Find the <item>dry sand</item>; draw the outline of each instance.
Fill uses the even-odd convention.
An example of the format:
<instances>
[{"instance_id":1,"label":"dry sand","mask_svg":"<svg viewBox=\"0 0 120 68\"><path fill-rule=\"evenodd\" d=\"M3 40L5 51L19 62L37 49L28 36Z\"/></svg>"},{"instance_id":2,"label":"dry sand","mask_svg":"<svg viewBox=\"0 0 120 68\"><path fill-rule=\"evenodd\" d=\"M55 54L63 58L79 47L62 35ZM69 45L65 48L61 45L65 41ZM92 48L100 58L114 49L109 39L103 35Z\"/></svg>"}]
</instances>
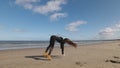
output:
<instances>
[{"instance_id":1,"label":"dry sand","mask_svg":"<svg viewBox=\"0 0 120 68\"><path fill-rule=\"evenodd\" d=\"M100 44L97 44L85 46L78 46L78 48L76 48L76 49L70 46L71 47L65 47L65 50L66 56L61 56L61 53L60 48L55 48L52 53L52 58L54 58L50 61L43 57L42 54L43 53L45 49L44 48L28 49L12 50L8 50L0 51L0 68L120 68L120 41L113 41L109 42L104 42Z\"/></svg>"}]
</instances>

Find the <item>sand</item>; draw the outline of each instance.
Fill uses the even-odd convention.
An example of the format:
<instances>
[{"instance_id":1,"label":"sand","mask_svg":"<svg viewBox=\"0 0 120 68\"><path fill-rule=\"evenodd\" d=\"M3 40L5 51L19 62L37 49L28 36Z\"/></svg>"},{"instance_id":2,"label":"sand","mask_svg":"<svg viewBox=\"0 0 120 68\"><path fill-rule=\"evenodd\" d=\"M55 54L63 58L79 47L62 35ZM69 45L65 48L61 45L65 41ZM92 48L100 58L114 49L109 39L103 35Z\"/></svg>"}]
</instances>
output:
<instances>
[{"instance_id":1,"label":"sand","mask_svg":"<svg viewBox=\"0 0 120 68\"><path fill-rule=\"evenodd\" d=\"M50 61L43 57L42 54L45 50L45 48L41 48L27 49L12 50L8 50L0 51L0 68L120 68L120 41L113 41L109 42L104 42L100 44L87 45L81 46L76 47L78 48L73 48L72 46L68 47L69 46L65 47L65 50L66 56L61 56L61 53L60 48L55 48L52 53L52 58L54 58Z\"/></svg>"}]
</instances>

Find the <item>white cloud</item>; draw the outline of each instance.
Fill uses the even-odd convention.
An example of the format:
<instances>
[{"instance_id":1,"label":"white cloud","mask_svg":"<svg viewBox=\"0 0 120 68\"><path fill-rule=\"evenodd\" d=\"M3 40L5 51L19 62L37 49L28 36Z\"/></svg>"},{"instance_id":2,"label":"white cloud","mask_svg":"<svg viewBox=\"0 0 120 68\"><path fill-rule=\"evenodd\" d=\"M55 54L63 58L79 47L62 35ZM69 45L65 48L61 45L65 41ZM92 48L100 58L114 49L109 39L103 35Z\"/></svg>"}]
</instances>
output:
<instances>
[{"instance_id":1,"label":"white cloud","mask_svg":"<svg viewBox=\"0 0 120 68\"><path fill-rule=\"evenodd\" d=\"M64 5L66 0L51 0L49 1L44 5L36 6L35 6L33 10L34 12L44 14L55 12L60 11L62 10L61 6L63 3Z\"/></svg>"},{"instance_id":2,"label":"white cloud","mask_svg":"<svg viewBox=\"0 0 120 68\"><path fill-rule=\"evenodd\" d=\"M65 13L54 13L54 14L50 16L50 20L53 21L57 20L59 18L66 17L68 15Z\"/></svg>"},{"instance_id":3,"label":"white cloud","mask_svg":"<svg viewBox=\"0 0 120 68\"><path fill-rule=\"evenodd\" d=\"M101 30L100 31L98 34L99 37L102 38L106 39L110 39L118 37L117 33L120 32L120 23L118 21L118 24L116 24L110 27L105 28Z\"/></svg>"},{"instance_id":4,"label":"white cloud","mask_svg":"<svg viewBox=\"0 0 120 68\"><path fill-rule=\"evenodd\" d=\"M36 13L43 14L45 15L49 13L53 13L53 15L51 15L50 19L51 21L51 16L53 21L53 18L56 19L59 17L65 17L65 14L64 13L60 14L56 14L56 15L55 17L55 13L57 13L62 10L62 7L61 6L65 4L66 4L66 0L50 0L45 3L47 4L41 5L37 5L39 4L34 5L34 3L37 3L41 1L42 0L16 0L15 3L16 4L22 6L26 9L28 9ZM45 0L43 0L43 1L44 1Z\"/></svg>"},{"instance_id":5,"label":"white cloud","mask_svg":"<svg viewBox=\"0 0 120 68\"><path fill-rule=\"evenodd\" d=\"M15 4L23 6L25 9L32 9L33 8L33 4L31 3L36 3L40 1L41 0L16 0L15 3Z\"/></svg>"},{"instance_id":6,"label":"white cloud","mask_svg":"<svg viewBox=\"0 0 120 68\"><path fill-rule=\"evenodd\" d=\"M115 25L116 28L120 29L120 22L119 20L118 24Z\"/></svg>"},{"instance_id":7,"label":"white cloud","mask_svg":"<svg viewBox=\"0 0 120 68\"><path fill-rule=\"evenodd\" d=\"M83 24L86 24L88 22L84 21L76 21L74 22L73 22L67 25L65 29L69 31L78 31L78 28L76 28Z\"/></svg>"},{"instance_id":8,"label":"white cloud","mask_svg":"<svg viewBox=\"0 0 120 68\"><path fill-rule=\"evenodd\" d=\"M26 30L17 28L12 31L16 32L26 32Z\"/></svg>"},{"instance_id":9,"label":"white cloud","mask_svg":"<svg viewBox=\"0 0 120 68\"><path fill-rule=\"evenodd\" d=\"M32 9L34 7L30 4L25 4L24 7L26 9Z\"/></svg>"},{"instance_id":10,"label":"white cloud","mask_svg":"<svg viewBox=\"0 0 120 68\"><path fill-rule=\"evenodd\" d=\"M24 4L28 3L37 2L41 0L16 0L15 3L18 4Z\"/></svg>"},{"instance_id":11,"label":"white cloud","mask_svg":"<svg viewBox=\"0 0 120 68\"><path fill-rule=\"evenodd\" d=\"M109 27L108 27L104 29L99 32L99 36L100 35L104 36L102 35L106 36L110 36L114 35L114 31L115 33L114 29L113 29Z\"/></svg>"}]
</instances>

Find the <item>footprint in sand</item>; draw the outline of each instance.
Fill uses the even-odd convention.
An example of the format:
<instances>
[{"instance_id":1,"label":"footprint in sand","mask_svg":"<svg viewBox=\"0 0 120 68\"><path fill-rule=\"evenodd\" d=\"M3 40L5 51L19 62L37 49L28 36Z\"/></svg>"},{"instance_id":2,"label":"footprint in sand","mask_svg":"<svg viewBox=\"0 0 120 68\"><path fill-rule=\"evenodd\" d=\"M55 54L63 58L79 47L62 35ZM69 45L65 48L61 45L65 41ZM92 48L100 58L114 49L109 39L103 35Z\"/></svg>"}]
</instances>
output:
<instances>
[{"instance_id":1,"label":"footprint in sand","mask_svg":"<svg viewBox=\"0 0 120 68\"><path fill-rule=\"evenodd\" d=\"M113 63L120 64L120 57L114 56L113 55L113 59L106 60L105 62L109 62Z\"/></svg>"},{"instance_id":2,"label":"footprint in sand","mask_svg":"<svg viewBox=\"0 0 120 68\"><path fill-rule=\"evenodd\" d=\"M115 57L113 58L120 59L120 57L116 56L112 56Z\"/></svg>"},{"instance_id":3,"label":"footprint in sand","mask_svg":"<svg viewBox=\"0 0 120 68\"><path fill-rule=\"evenodd\" d=\"M86 67L82 67L87 63L85 62L76 61L75 64L83 68L84 68Z\"/></svg>"}]
</instances>

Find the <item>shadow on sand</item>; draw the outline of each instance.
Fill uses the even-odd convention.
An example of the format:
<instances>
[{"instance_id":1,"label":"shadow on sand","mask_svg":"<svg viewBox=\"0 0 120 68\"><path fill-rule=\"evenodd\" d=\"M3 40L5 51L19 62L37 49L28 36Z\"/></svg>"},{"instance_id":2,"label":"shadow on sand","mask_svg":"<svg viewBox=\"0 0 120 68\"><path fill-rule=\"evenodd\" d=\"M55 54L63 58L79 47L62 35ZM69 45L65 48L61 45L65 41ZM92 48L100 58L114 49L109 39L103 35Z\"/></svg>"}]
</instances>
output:
<instances>
[{"instance_id":1,"label":"shadow on sand","mask_svg":"<svg viewBox=\"0 0 120 68\"><path fill-rule=\"evenodd\" d=\"M35 60L40 60L49 61L47 58L42 55L35 55L33 56L25 56L25 58L31 58ZM52 55L52 57L51 55L52 59L57 59L62 57L58 55Z\"/></svg>"}]
</instances>

